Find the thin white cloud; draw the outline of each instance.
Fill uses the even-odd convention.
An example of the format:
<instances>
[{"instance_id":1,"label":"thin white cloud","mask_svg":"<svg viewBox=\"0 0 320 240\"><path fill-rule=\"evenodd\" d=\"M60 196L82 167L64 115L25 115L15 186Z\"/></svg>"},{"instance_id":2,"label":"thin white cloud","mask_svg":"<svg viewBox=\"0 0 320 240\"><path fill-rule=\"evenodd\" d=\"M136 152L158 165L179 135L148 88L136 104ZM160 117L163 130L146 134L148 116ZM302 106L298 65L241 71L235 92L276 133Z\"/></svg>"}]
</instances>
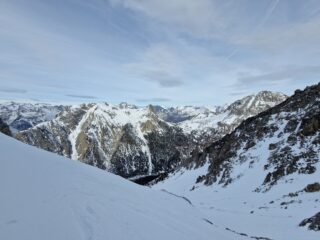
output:
<instances>
[{"instance_id":1,"label":"thin white cloud","mask_svg":"<svg viewBox=\"0 0 320 240\"><path fill-rule=\"evenodd\" d=\"M88 99L97 99L97 97L89 95L82 95L72 94L68 94L65 96L73 98Z\"/></svg>"},{"instance_id":2,"label":"thin white cloud","mask_svg":"<svg viewBox=\"0 0 320 240\"><path fill-rule=\"evenodd\" d=\"M248 36L239 40L234 40L239 44L243 46L262 51L268 51L274 53L279 53L283 54L283 52L294 51L301 53L305 53L307 51L313 51L318 48L320 41L320 17L314 18L304 22L275 27L270 29L265 29L265 30L251 36Z\"/></svg>"},{"instance_id":3,"label":"thin white cloud","mask_svg":"<svg viewBox=\"0 0 320 240\"><path fill-rule=\"evenodd\" d=\"M279 70L274 71L255 75L243 76L238 79L234 86L236 89L241 88L246 88L265 83L268 84L272 84L281 83L282 81L289 82L296 81L313 80L320 79L320 66L314 65L309 65L307 66L291 66L283 67Z\"/></svg>"},{"instance_id":4,"label":"thin white cloud","mask_svg":"<svg viewBox=\"0 0 320 240\"><path fill-rule=\"evenodd\" d=\"M13 93L24 94L28 92L27 90L19 88L13 88L1 87L0 90L0 92L9 93Z\"/></svg>"},{"instance_id":5,"label":"thin white cloud","mask_svg":"<svg viewBox=\"0 0 320 240\"><path fill-rule=\"evenodd\" d=\"M178 87L183 85L184 84L182 80L171 75L166 71L157 70L155 71L149 71L145 72L143 76L148 80L152 82L156 82L158 83L160 87L167 88Z\"/></svg>"},{"instance_id":6,"label":"thin white cloud","mask_svg":"<svg viewBox=\"0 0 320 240\"><path fill-rule=\"evenodd\" d=\"M146 103L150 103L169 102L172 100L168 98L157 97L153 97L155 98L140 98L136 99L137 102Z\"/></svg>"},{"instance_id":7,"label":"thin white cloud","mask_svg":"<svg viewBox=\"0 0 320 240\"><path fill-rule=\"evenodd\" d=\"M144 79L150 82L155 82L161 87L165 88L169 88L181 86L184 84L182 80L183 73L182 70L183 66L181 60L177 55L174 50L163 44L156 44L146 49L140 56L138 60L129 64L124 67L138 78Z\"/></svg>"},{"instance_id":8,"label":"thin white cloud","mask_svg":"<svg viewBox=\"0 0 320 240\"><path fill-rule=\"evenodd\" d=\"M175 27L180 31L182 31L194 36L209 38L222 27L224 23L221 19L221 14L217 12L218 8L216 1L208 0L158 0L110 0L114 5L142 13L160 23Z\"/></svg>"}]
</instances>

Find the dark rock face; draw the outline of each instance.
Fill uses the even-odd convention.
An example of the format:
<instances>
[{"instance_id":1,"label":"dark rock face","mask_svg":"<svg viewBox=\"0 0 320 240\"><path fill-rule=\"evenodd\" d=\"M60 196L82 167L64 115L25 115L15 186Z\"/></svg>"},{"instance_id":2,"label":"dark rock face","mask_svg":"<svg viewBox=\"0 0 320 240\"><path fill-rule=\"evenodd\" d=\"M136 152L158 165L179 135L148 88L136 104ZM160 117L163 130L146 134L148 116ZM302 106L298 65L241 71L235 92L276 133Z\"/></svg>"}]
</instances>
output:
<instances>
[{"instance_id":1,"label":"dark rock face","mask_svg":"<svg viewBox=\"0 0 320 240\"><path fill-rule=\"evenodd\" d=\"M308 225L308 228L309 230L320 231L320 212L319 212L313 216L309 218L304 219L299 225L300 227L304 227Z\"/></svg>"},{"instance_id":2,"label":"dark rock face","mask_svg":"<svg viewBox=\"0 0 320 240\"><path fill-rule=\"evenodd\" d=\"M213 143L202 152L198 153L194 152L192 159L188 162L202 166L208 159L210 163L208 173L199 180L208 185L215 183L226 186L235 180L238 176L233 176L232 173L234 166L247 162L254 165L262 156L266 155L268 163L264 166L265 176L264 183L255 191L267 190L279 180L283 177L294 173L303 174L313 174L317 170L315 166L319 161L320 135L319 125L320 113L320 84L314 86L308 87L303 91L299 91L282 103L242 122L235 130L218 141Z\"/></svg>"},{"instance_id":3,"label":"dark rock face","mask_svg":"<svg viewBox=\"0 0 320 240\"><path fill-rule=\"evenodd\" d=\"M9 136L12 136L9 126L5 123L3 122L1 118L0 119L0 133L1 131L4 135L5 134Z\"/></svg>"},{"instance_id":4,"label":"dark rock face","mask_svg":"<svg viewBox=\"0 0 320 240\"><path fill-rule=\"evenodd\" d=\"M120 175L124 177L131 177L137 175L143 175L148 174L149 166L149 160L147 155L141 147L145 143L141 139L136 136L135 131L133 126L129 123L122 128L117 140L114 148L113 153L110 159L111 165L111 171ZM130 154L125 154L129 148L131 150Z\"/></svg>"},{"instance_id":5,"label":"dark rock face","mask_svg":"<svg viewBox=\"0 0 320 240\"><path fill-rule=\"evenodd\" d=\"M307 185L304 190L306 192L316 192L320 191L320 183L316 182L317 183L309 184Z\"/></svg>"},{"instance_id":6,"label":"dark rock face","mask_svg":"<svg viewBox=\"0 0 320 240\"><path fill-rule=\"evenodd\" d=\"M192 143L188 137L188 136L183 133L181 129L177 128L168 128L161 134L157 134L154 132L149 133L145 136L148 141L152 158L152 163L156 172L168 172L174 169L180 164L182 160L189 156L188 154L191 147Z\"/></svg>"}]
</instances>

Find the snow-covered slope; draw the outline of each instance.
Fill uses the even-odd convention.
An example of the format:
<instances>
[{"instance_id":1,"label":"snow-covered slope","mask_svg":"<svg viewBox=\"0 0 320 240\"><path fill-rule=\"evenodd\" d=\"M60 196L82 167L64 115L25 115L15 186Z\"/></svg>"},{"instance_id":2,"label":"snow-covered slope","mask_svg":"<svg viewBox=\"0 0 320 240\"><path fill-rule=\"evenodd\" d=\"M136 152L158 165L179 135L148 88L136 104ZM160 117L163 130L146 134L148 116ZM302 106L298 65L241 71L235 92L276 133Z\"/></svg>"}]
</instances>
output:
<instances>
[{"instance_id":1,"label":"snow-covered slope","mask_svg":"<svg viewBox=\"0 0 320 240\"><path fill-rule=\"evenodd\" d=\"M0 116L4 122L5 122L10 126L11 130L15 133L19 131L25 130L38 124L47 121L51 120L60 112L65 108L62 106L57 106L49 104L42 104L38 103L34 104L30 103L5 102L0 104Z\"/></svg>"},{"instance_id":2,"label":"snow-covered slope","mask_svg":"<svg viewBox=\"0 0 320 240\"><path fill-rule=\"evenodd\" d=\"M21 132L16 135L16 138L24 142L61 155L93 165L120 175L126 177L149 174L156 174L162 171L169 171L179 164L184 155L184 149L189 146L189 140L180 128L174 126L160 119L154 112L152 107L140 108L128 104L113 105L105 103L97 103L95 104L84 104L77 106L67 107L52 121L39 124L33 128Z\"/></svg>"},{"instance_id":3,"label":"snow-covered slope","mask_svg":"<svg viewBox=\"0 0 320 240\"><path fill-rule=\"evenodd\" d=\"M163 189L188 198L194 205L199 207L212 218L232 231L250 236L260 236L276 240L284 240L319 239L320 235L313 230L320 230L320 177L320 84L306 88L304 91L298 91L291 97L277 106L246 120L230 134L206 147L203 152L195 153L188 163L181 169L170 175L168 179L153 186L156 189ZM304 225L303 219L307 219L308 223Z\"/></svg>"},{"instance_id":4,"label":"snow-covered slope","mask_svg":"<svg viewBox=\"0 0 320 240\"><path fill-rule=\"evenodd\" d=\"M122 178L78 162L69 161L60 156L23 144L0 133L0 188L1 192L0 203L0 239L9 240L31 239L36 240L55 240L59 239L78 240L103 240L107 239L118 240L162 240L166 239L203 240L211 239L224 240L230 240L235 239L233 234L221 227L217 227L211 224L209 219L205 219L201 212L184 200L170 194L134 184Z\"/></svg>"}]
</instances>

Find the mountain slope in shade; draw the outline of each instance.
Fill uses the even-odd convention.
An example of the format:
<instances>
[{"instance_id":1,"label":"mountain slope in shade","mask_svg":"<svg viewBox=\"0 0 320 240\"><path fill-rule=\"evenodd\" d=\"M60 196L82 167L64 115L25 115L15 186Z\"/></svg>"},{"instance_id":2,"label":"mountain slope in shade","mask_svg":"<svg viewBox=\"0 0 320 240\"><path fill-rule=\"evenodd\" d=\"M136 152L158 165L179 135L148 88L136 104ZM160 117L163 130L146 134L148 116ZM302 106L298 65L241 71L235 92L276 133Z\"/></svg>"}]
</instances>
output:
<instances>
[{"instance_id":1,"label":"mountain slope in shade","mask_svg":"<svg viewBox=\"0 0 320 240\"><path fill-rule=\"evenodd\" d=\"M40 124L35 127L17 134L16 138L24 142L61 155L93 165L120 175L126 177L130 177L138 175L154 174L163 171L169 171L173 169L185 158L184 154L188 152L191 145L190 140L182 131L181 129L163 121L154 112L152 107L140 108L128 104L113 105L102 103L95 104L83 104L79 106L66 107L54 120Z\"/></svg>"},{"instance_id":2,"label":"mountain slope in shade","mask_svg":"<svg viewBox=\"0 0 320 240\"><path fill-rule=\"evenodd\" d=\"M227 231L223 228L212 225L209 220L204 218L201 212L182 199L164 192L157 191L134 184L122 178L78 162L68 161L61 157L32 147L0 134L0 187L1 191L0 206L0 239L12 239L55 240L59 239L84 240L92 239L97 240L111 239L116 240L147 240L151 239L158 240L168 239L203 240L211 239L228 240L234 239L234 234Z\"/></svg>"},{"instance_id":3,"label":"mountain slope in shade","mask_svg":"<svg viewBox=\"0 0 320 240\"><path fill-rule=\"evenodd\" d=\"M42 104L38 103L34 104L30 103L24 103L9 102L5 103L0 103L0 115L3 121L8 124L14 133L24 130L28 129L40 123L51 120L60 112L65 108L62 106L57 106L49 104Z\"/></svg>"},{"instance_id":4,"label":"mountain slope in shade","mask_svg":"<svg viewBox=\"0 0 320 240\"><path fill-rule=\"evenodd\" d=\"M199 153L195 153L186 165L162 182L158 183L153 187L157 189L163 189L188 198L195 205L200 207L212 217L233 231L250 235L259 235L273 239L319 239L319 233L314 231L319 229L320 195L320 84L306 88L304 91L297 90L294 95L282 103L245 121L231 133L209 146Z\"/></svg>"}]
</instances>

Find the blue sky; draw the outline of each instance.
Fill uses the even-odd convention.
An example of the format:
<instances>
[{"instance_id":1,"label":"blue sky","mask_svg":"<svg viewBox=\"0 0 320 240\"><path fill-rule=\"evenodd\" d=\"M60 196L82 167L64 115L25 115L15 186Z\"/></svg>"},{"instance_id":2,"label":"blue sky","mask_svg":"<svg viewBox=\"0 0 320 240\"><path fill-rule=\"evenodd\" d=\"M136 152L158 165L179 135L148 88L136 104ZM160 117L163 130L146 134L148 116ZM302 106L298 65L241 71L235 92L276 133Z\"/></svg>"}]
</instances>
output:
<instances>
[{"instance_id":1,"label":"blue sky","mask_svg":"<svg viewBox=\"0 0 320 240\"><path fill-rule=\"evenodd\" d=\"M9 100L26 100L52 102L94 102L105 101L115 103L124 101L140 105L150 104L173 105L217 105L227 103L246 95L262 90L272 90L292 94L294 90L320 81L320 2L316 0L225 0L39 0L0 0L0 99Z\"/></svg>"}]
</instances>

